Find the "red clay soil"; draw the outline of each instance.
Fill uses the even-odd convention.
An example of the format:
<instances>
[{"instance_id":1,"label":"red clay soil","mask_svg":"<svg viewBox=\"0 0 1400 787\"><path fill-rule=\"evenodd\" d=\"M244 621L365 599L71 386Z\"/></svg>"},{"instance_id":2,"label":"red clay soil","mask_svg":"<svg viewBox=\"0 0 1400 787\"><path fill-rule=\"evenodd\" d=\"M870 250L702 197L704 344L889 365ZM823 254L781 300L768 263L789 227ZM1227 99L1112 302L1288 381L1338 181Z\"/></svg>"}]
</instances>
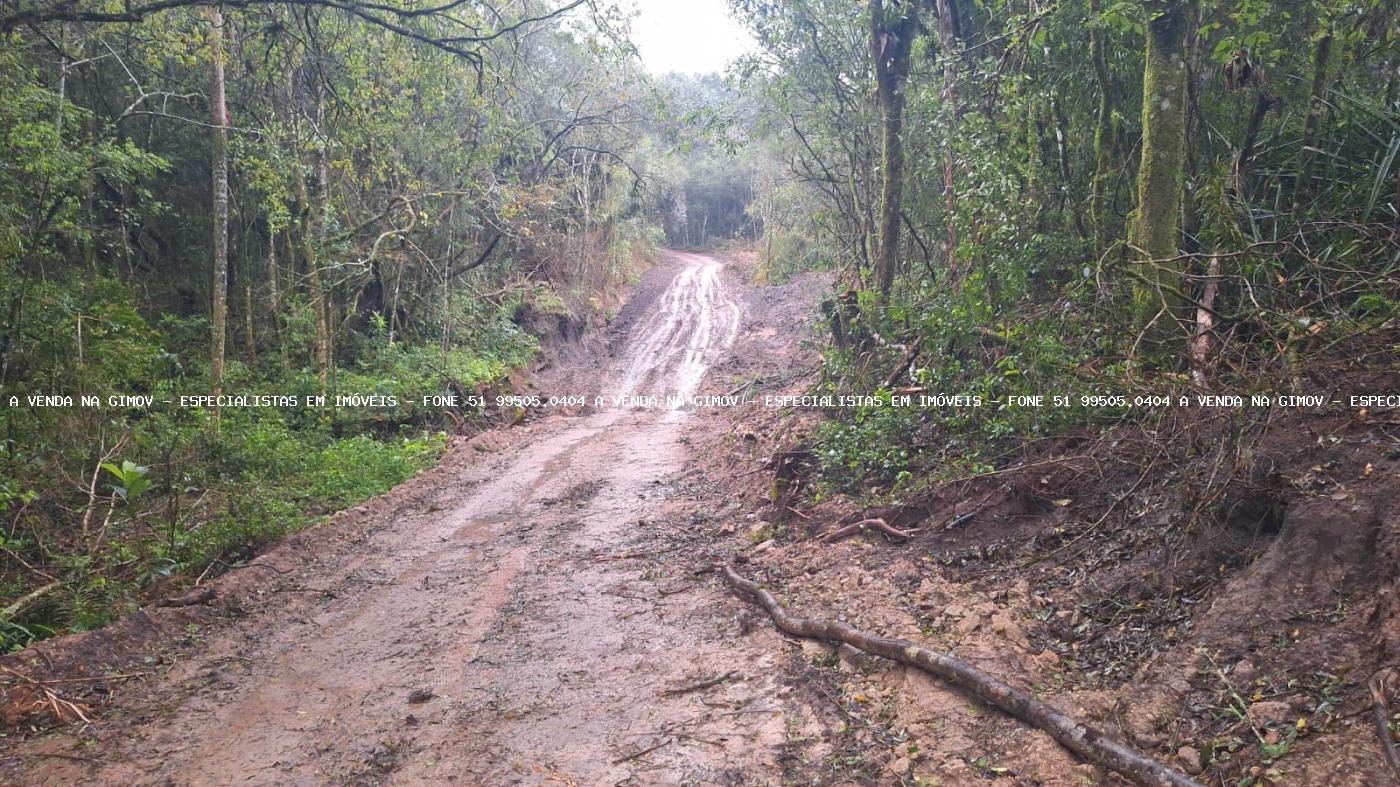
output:
<instances>
[{"instance_id":1,"label":"red clay soil","mask_svg":"<svg viewBox=\"0 0 1400 787\"><path fill-rule=\"evenodd\" d=\"M968 661L1211 785L1400 785L1386 764L1372 715L1369 677L1400 665L1400 414L1310 413L1276 411L1230 454L1214 436L1244 426L1224 416L1182 424L1124 425L1024 443L990 475L942 484L898 505L868 505L838 496L813 505L806 476L775 486L774 457L802 455L816 416L747 410L721 420L697 453L724 459L692 463L691 473L725 481L729 497L747 502L744 518L716 537L798 615L839 619L878 635L908 639ZM831 700L859 724L845 778L872 783L1051 785L1115 784L1118 778L1078 761L1043 733L992 711L916 671L843 649L804 644ZM819 337L782 353L789 371L781 374L762 361L790 331L749 327L730 363L716 365L706 385L717 392L756 377L779 380L779 393L802 394L816 382ZM1379 367L1337 369L1336 391L1400 391L1400 373L1391 361ZM905 542L873 532L829 544L821 536L872 515L918 532ZM1391 680L1390 712L1400 711L1400 696ZM742 255L729 269L744 270Z\"/></svg>"},{"instance_id":2,"label":"red clay soil","mask_svg":"<svg viewBox=\"0 0 1400 787\"><path fill-rule=\"evenodd\" d=\"M49 641L5 658L5 722L20 733L0 759L0 781L19 784L349 784L744 783L786 780L824 758L824 735L839 719L807 692L795 690L788 647L766 627L740 635L740 605L698 567L691 545L703 523L679 478L696 416L659 409L595 408L582 416L554 415L457 443L438 466L386 495L287 540L248 566L213 582L212 605L143 611L102 631ZM661 280L643 284L642 307L624 313L612 358L559 375L598 391L620 381L662 394L694 386L707 365L730 349L739 313L709 257L676 254ZM21 733L79 713L89 718L40 736Z\"/></svg>"},{"instance_id":3,"label":"red clay soil","mask_svg":"<svg viewBox=\"0 0 1400 787\"><path fill-rule=\"evenodd\" d=\"M1278 416L1242 456L1212 453L1212 421L1175 431L1126 425L1027 443L994 474L938 486L901 505L872 506L840 497L812 503L808 443L817 414L757 407L682 412L585 407L457 442L437 468L216 580L212 605L146 611L99 632L42 643L0 664L43 685L0 674L13 743L0 758L0 781L19 784L751 784L1096 785L1122 782L1066 752L1045 734L989 709L919 672L827 644L778 636L764 612L731 595L709 568L735 560L800 616L839 618L868 631L951 653L1210 785L1390 785L1370 711L1369 676L1399 659L1400 423L1395 414ZM731 253L719 269L705 256L676 254L646 278L605 336L556 347L534 384L541 393L595 392L606 381L717 395L801 394L816 384L824 334L816 307L832 280L810 273L781 284L751 284L752 254ZM918 534L898 544L872 532L827 545L820 535L873 514ZM36 734L74 711L49 699L71 699L90 719ZM1225 462L1240 482L1212 486L1209 471ZM1350 382L1396 391L1395 373Z\"/></svg>"}]
</instances>

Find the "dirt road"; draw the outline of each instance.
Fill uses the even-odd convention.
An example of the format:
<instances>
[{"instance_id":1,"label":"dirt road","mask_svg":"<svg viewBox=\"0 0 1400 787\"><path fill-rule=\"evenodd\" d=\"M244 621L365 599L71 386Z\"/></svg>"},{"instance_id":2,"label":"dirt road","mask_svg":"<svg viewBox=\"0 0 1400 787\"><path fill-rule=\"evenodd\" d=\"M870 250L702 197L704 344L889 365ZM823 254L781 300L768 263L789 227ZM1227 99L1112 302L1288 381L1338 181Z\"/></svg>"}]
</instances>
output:
<instances>
[{"instance_id":1,"label":"dirt road","mask_svg":"<svg viewBox=\"0 0 1400 787\"><path fill-rule=\"evenodd\" d=\"M352 517L264 557L274 575L230 622L191 632L191 644L154 678L125 687L103 718L84 729L27 746L16 773L32 784L575 784L748 783L779 780L795 740L816 739L813 715L780 676L789 649L764 628L740 637L736 604L683 557L686 539L680 478L692 414L663 408L602 408L580 416L553 416L479 439L367 515ZM693 394L709 366L725 354L740 327L740 307L725 293L718 262L703 255L675 255L677 273L649 316L636 321L614 367L596 376L600 394Z\"/></svg>"}]
</instances>

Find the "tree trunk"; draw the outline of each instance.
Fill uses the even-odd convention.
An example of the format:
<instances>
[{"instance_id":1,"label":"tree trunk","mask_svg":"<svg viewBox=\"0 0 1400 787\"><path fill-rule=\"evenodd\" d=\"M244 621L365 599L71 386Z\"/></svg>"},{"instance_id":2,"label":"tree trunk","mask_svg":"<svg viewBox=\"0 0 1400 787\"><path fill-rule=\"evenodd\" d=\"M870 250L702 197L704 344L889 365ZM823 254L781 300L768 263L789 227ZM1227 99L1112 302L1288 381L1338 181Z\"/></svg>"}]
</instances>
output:
<instances>
[{"instance_id":1,"label":"tree trunk","mask_svg":"<svg viewBox=\"0 0 1400 787\"><path fill-rule=\"evenodd\" d=\"M280 273L277 256L278 233L269 226L267 256L267 275L269 286L270 325L275 337L284 370L290 371L290 362L284 334L281 324L281 292Z\"/></svg>"},{"instance_id":2,"label":"tree trunk","mask_svg":"<svg viewBox=\"0 0 1400 787\"><path fill-rule=\"evenodd\" d=\"M254 302L252 292L252 278L245 270L243 278L244 312L245 324L244 347L245 361L250 367L255 365L257 361L254 309Z\"/></svg>"},{"instance_id":3,"label":"tree trunk","mask_svg":"<svg viewBox=\"0 0 1400 787\"><path fill-rule=\"evenodd\" d=\"M317 368L320 395L326 396L329 382L329 327L325 299L325 291L317 245L317 236L321 222L317 220L320 211L312 204L304 175L299 168L297 178L298 196L301 218L300 234L301 252L306 265L308 293L311 307L315 336L312 358ZM324 154L319 154L322 158L317 170L320 177L325 177ZM326 198L324 183L322 183L320 197L322 201Z\"/></svg>"},{"instance_id":4,"label":"tree trunk","mask_svg":"<svg viewBox=\"0 0 1400 787\"><path fill-rule=\"evenodd\" d=\"M212 226L211 382L212 394L221 395L224 372L227 312L229 190L228 181L228 117L225 93L225 68L223 46L223 17L218 8L210 7L205 12L210 24L209 43L211 76L210 80L212 197ZM220 411L216 401L212 412L216 431L220 418Z\"/></svg>"},{"instance_id":5,"label":"tree trunk","mask_svg":"<svg viewBox=\"0 0 1400 787\"><path fill-rule=\"evenodd\" d=\"M312 289L312 303L316 321L316 357L321 396L326 395L329 385L332 352L331 345L331 306L322 271L322 261L318 256L313 259L315 263L310 269L310 282ZM324 149L317 153L318 208L313 233L313 243L323 233L329 198L329 185L327 155Z\"/></svg>"},{"instance_id":6,"label":"tree trunk","mask_svg":"<svg viewBox=\"0 0 1400 787\"><path fill-rule=\"evenodd\" d=\"M952 0L935 0L943 75L941 106L945 121L945 137L943 141L943 191L949 279L955 286L962 276L956 255L959 244L959 236L957 224L956 175L955 152L953 142L957 135L958 116L957 112L958 94L956 82L957 68L956 33L958 26Z\"/></svg>"},{"instance_id":7,"label":"tree trunk","mask_svg":"<svg viewBox=\"0 0 1400 787\"><path fill-rule=\"evenodd\" d=\"M902 131L905 83L908 75L912 42L918 24L913 3L894 0L887 9L884 0L870 0L871 37L870 43L876 78L876 95L881 114L882 138L881 171L881 191L877 255L875 266L877 286L882 299L887 298L892 287L898 264L904 160L902 144ZM901 13L899 20L891 24L888 14Z\"/></svg>"},{"instance_id":8,"label":"tree trunk","mask_svg":"<svg viewBox=\"0 0 1400 787\"><path fill-rule=\"evenodd\" d=\"M1111 174L1113 147L1113 96L1111 78L1107 62L1105 34L1099 19L1100 7L1099 0L1090 0L1090 27L1091 55L1099 90L1093 145L1095 160L1094 172L1091 181L1090 214L1095 255L1101 258L1109 246L1114 232L1109 225L1111 212L1108 207L1107 187Z\"/></svg>"},{"instance_id":9,"label":"tree trunk","mask_svg":"<svg viewBox=\"0 0 1400 787\"><path fill-rule=\"evenodd\" d=\"M1149 17L1144 71L1141 162L1138 178L1138 203L1128 239L1135 253L1146 259L1143 275L1136 288L1135 309L1145 340L1163 344L1185 316L1181 285L1182 265L1167 259L1177 257L1186 144L1186 37L1195 15L1195 0L1144 0Z\"/></svg>"},{"instance_id":10,"label":"tree trunk","mask_svg":"<svg viewBox=\"0 0 1400 787\"><path fill-rule=\"evenodd\" d=\"M1316 144L1326 103L1325 98L1327 75L1333 39L1332 33L1328 32L1319 38L1315 52L1313 77L1304 129L1298 169L1294 187L1293 212L1295 219L1299 219L1312 195L1312 172L1316 157Z\"/></svg>"},{"instance_id":11,"label":"tree trunk","mask_svg":"<svg viewBox=\"0 0 1400 787\"><path fill-rule=\"evenodd\" d=\"M1267 89L1261 87L1257 93L1255 103L1239 146L1233 158L1228 186L1228 194L1243 205L1248 202L1249 192L1247 180L1249 166L1254 154L1254 150L1268 112L1272 109L1276 102Z\"/></svg>"}]
</instances>

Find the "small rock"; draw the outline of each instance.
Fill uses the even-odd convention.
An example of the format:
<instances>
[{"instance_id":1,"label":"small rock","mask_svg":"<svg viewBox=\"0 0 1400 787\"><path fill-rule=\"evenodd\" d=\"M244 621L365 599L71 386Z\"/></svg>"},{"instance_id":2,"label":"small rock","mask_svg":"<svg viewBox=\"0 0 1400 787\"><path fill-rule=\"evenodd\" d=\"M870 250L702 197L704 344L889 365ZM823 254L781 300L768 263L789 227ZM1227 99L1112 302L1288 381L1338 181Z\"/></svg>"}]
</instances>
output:
<instances>
[{"instance_id":1,"label":"small rock","mask_svg":"<svg viewBox=\"0 0 1400 787\"><path fill-rule=\"evenodd\" d=\"M998 610L991 615L989 623L993 632L1015 645L1023 649L1028 648L1029 642L1012 615L1007 610Z\"/></svg>"},{"instance_id":2,"label":"small rock","mask_svg":"<svg viewBox=\"0 0 1400 787\"><path fill-rule=\"evenodd\" d=\"M1179 748L1176 754L1178 760L1186 771L1193 775L1201 773L1204 768L1200 751L1193 747L1189 746L1184 746Z\"/></svg>"},{"instance_id":3,"label":"small rock","mask_svg":"<svg viewBox=\"0 0 1400 787\"><path fill-rule=\"evenodd\" d=\"M407 700L408 704L418 704L426 702L432 699L435 695L433 689L421 688L412 690L409 694Z\"/></svg>"},{"instance_id":4,"label":"small rock","mask_svg":"<svg viewBox=\"0 0 1400 787\"><path fill-rule=\"evenodd\" d=\"M1135 737L1140 746L1145 749L1155 749L1165 745L1168 742L1165 733L1155 730L1151 730L1135 736Z\"/></svg>"},{"instance_id":5,"label":"small rock","mask_svg":"<svg viewBox=\"0 0 1400 787\"><path fill-rule=\"evenodd\" d=\"M1281 740L1281 736L1277 730L1269 730L1264 737L1264 743L1271 746L1275 746L1279 744Z\"/></svg>"},{"instance_id":6,"label":"small rock","mask_svg":"<svg viewBox=\"0 0 1400 787\"><path fill-rule=\"evenodd\" d=\"M905 775L910 771L912 764L908 757L900 757L892 762L889 767L892 772L898 775Z\"/></svg>"},{"instance_id":7,"label":"small rock","mask_svg":"<svg viewBox=\"0 0 1400 787\"><path fill-rule=\"evenodd\" d=\"M1255 725L1280 724L1288 723L1291 719L1292 713L1290 705L1286 702L1278 701L1262 701L1251 704L1248 710L1248 716Z\"/></svg>"},{"instance_id":8,"label":"small rock","mask_svg":"<svg viewBox=\"0 0 1400 787\"><path fill-rule=\"evenodd\" d=\"M1252 682L1257 675L1257 669L1253 662L1247 659L1243 659L1235 665L1233 672L1234 677L1239 681L1248 682Z\"/></svg>"},{"instance_id":9,"label":"small rock","mask_svg":"<svg viewBox=\"0 0 1400 787\"><path fill-rule=\"evenodd\" d=\"M955 630L964 635L968 635L981 628L982 622L980 615L970 615L957 622L954 626Z\"/></svg>"}]
</instances>

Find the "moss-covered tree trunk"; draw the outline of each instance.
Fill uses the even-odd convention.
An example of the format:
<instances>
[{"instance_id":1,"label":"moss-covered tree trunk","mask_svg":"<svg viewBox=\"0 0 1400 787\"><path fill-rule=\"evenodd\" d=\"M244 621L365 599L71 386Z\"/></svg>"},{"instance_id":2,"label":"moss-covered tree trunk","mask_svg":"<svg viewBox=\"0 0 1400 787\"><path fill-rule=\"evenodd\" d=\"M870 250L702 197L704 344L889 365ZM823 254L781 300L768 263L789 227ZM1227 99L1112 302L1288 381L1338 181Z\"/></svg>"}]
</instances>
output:
<instances>
[{"instance_id":1,"label":"moss-covered tree trunk","mask_svg":"<svg viewBox=\"0 0 1400 787\"><path fill-rule=\"evenodd\" d=\"M919 26L913 2L895 0L887 6L884 0L870 0L870 44L876 79L876 94L881 114L882 139L880 212L878 222L878 243L875 269L877 286L882 298L887 297L892 287L898 264L901 220L900 216L904 168L902 133L905 88L910 62L912 40Z\"/></svg>"},{"instance_id":2,"label":"moss-covered tree trunk","mask_svg":"<svg viewBox=\"0 0 1400 787\"><path fill-rule=\"evenodd\" d=\"M1139 325L1150 345L1160 346L1176 332L1178 320L1186 317L1181 284L1182 262L1173 260L1178 254L1187 122L1186 47L1188 31L1195 15L1194 0L1145 0L1144 5L1148 15L1143 90L1141 161L1138 178L1138 203L1128 236L1134 255L1144 262L1135 291L1135 309Z\"/></svg>"}]
</instances>

